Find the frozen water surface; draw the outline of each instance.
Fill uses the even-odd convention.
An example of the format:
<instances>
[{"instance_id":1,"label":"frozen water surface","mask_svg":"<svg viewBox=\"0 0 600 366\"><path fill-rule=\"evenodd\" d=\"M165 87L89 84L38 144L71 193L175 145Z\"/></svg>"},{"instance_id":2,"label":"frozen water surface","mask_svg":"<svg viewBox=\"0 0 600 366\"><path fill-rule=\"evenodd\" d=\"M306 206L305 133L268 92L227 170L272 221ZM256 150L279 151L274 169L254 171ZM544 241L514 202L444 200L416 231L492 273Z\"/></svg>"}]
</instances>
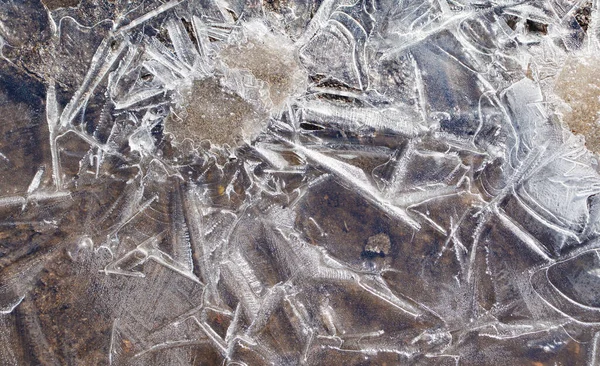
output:
<instances>
[{"instance_id":1,"label":"frozen water surface","mask_svg":"<svg viewBox=\"0 0 600 366\"><path fill-rule=\"evenodd\" d=\"M491 0L168 0L0 0L0 365L600 365L600 68L600 27L597 0Z\"/></svg>"}]
</instances>

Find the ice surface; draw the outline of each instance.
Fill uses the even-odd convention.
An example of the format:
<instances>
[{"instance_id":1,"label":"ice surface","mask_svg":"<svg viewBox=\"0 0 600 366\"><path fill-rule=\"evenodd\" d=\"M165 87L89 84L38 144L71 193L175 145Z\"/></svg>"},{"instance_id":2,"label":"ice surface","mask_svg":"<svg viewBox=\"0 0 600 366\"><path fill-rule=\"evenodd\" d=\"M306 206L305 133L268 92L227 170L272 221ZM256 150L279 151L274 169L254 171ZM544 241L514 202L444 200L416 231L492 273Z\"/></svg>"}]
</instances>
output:
<instances>
[{"instance_id":1,"label":"ice surface","mask_svg":"<svg viewBox=\"0 0 600 366\"><path fill-rule=\"evenodd\" d=\"M0 0L0 365L600 365L600 116L600 27L597 0L512 1L438 0L285 0L253 1L228 0Z\"/></svg>"}]
</instances>

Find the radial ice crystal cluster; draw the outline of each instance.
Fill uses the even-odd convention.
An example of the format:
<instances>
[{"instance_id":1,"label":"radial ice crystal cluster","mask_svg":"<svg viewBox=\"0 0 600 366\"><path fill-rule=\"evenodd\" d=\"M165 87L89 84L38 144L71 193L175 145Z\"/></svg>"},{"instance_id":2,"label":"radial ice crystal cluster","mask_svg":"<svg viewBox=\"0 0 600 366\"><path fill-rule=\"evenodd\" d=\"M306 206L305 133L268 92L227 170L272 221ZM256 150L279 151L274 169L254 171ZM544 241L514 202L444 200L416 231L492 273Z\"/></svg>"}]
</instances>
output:
<instances>
[{"instance_id":1,"label":"radial ice crystal cluster","mask_svg":"<svg viewBox=\"0 0 600 366\"><path fill-rule=\"evenodd\" d=\"M600 24L598 0L87 0L0 0L0 365L600 365Z\"/></svg>"}]
</instances>

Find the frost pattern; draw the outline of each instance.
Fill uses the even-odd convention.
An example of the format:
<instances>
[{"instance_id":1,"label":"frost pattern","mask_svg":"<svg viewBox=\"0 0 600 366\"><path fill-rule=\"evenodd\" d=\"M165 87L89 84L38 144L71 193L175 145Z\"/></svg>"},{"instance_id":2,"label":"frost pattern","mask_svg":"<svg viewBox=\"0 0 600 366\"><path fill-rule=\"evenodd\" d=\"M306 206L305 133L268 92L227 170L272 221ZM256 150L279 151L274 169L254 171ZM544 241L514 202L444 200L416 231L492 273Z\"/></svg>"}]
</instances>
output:
<instances>
[{"instance_id":1,"label":"frost pattern","mask_svg":"<svg viewBox=\"0 0 600 366\"><path fill-rule=\"evenodd\" d=\"M0 0L0 90L2 189L0 200L0 364L154 365L365 365L599 364L600 356L600 179L597 154L577 131L571 116L594 115L593 62L600 59L597 1L344 0L302 1L173 0L167 1L46 1L30 5ZM590 104L589 111L572 94L579 84Z\"/></svg>"}]
</instances>

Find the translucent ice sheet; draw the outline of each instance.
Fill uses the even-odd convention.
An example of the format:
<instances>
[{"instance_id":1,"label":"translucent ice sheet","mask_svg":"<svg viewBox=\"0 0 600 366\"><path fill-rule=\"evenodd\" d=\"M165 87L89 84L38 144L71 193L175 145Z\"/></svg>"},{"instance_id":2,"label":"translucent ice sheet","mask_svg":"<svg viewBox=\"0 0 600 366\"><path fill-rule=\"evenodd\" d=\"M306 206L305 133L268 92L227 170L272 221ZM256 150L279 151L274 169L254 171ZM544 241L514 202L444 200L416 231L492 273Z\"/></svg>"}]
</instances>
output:
<instances>
[{"instance_id":1,"label":"translucent ice sheet","mask_svg":"<svg viewBox=\"0 0 600 366\"><path fill-rule=\"evenodd\" d=\"M598 0L310 0L0 0L0 365L600 365L600 18Z\"/></svg>"}]
</instances>

